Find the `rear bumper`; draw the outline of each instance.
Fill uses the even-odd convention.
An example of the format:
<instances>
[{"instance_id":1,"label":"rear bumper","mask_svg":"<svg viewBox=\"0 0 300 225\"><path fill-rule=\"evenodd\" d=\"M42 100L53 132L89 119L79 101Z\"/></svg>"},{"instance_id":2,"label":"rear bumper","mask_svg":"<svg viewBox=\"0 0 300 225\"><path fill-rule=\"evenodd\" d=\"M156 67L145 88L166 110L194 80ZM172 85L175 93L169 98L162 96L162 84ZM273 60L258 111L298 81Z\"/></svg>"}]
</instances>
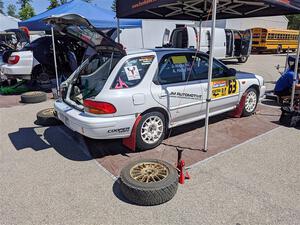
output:
<instances>
[{"instance_id":1,"label":"rear bumper","mask_svg":"<svg viewBox=\"0 0 300 225\"><path fill-rule=\"evenodd\" d=\"M57 112L58 118L68 127L72 130L77 132L87 137L95 139L109 139L126 138L130 136L132 128L134 124L136 119L135 115L130 115L115 117L105 117L91 116L81 111L75 109L60 100L57 100L54 105Z\"/></svg>"},{"instance_id":2,"label":"rear bumper","mask_svg":"<svg viewBox=\"0 0 300 225\"><path fill-rule=\"evenodd\" d=\"M18 66L5 64L0 67L1 71L1 73L8 77L9 78L15 78L26 79L30 80L31 78L31 73L27 74L24 74L24 70L25 71L29 69L25 69L22 67L20 67Z\"/></svg>"}]
</instances>

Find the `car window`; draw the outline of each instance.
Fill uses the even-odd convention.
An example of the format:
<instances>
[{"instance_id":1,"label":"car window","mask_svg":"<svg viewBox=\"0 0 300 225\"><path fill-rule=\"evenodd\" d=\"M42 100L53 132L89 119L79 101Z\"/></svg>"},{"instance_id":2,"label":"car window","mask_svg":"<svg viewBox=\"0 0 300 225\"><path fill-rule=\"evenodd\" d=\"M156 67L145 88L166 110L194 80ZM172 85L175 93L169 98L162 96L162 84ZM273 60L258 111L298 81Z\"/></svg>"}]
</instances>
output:
<instances>
[{"instance_id":1,"label":"car window","mask_svg":"<svg viewBox=\"0 0 300 225\"><path fill-rule=\"evenodd\" d=\"M193 70L194 72L191 77L191 80L199 80L208 79L208 74L209 60L208 56L202 55L198 55L195 57L196 56L192 56L195 60L193 64ZM215 79L225 77L227 76L226 71L228 70L223 64L216 60L214 60L213 65L213 77L211 78Z\"/></svg>"},{"instance_id":2,"label":"car window","mask_svg":"<svg viewBox=\"0 0 300 225\"><path fill-rule=\"evenodd\" d=\"M191 55L187 54L177 54L175 55L170 55L162 59L159 66L159 71L156 81L160 84L167 84L178 83L187 81L191 75L192 71L191 72L192 64L192 59Z\"/></svg>"},{"instance_id":3,"label":"car window","mask_svg":"<svg viewBox=\"0 0 300 225\"><path fill-rule=\"evenodd\" d=\"M195 60L193 64L193 70L194 72L191 77L191 80L199 80L208 79L208 59L204 57L202 57L198 55L196 56L194 55L191 57Z\"/></svg>"},{"instance_id":4,"label":"car window","mask_svg":"<svg viewBox=\"0 0 300 225\"><path fill-rule=\"evenodd\" d=\"M114 89L120 89L133 87L137 85L142 81L154 59L154 56L150 55L151 56L146 56L134 58L127 60L123 65L119 71L112 85L113 90Z\"/></svg>"},{"instance_id":5,"label":"car window","mask_svg":"<svg viewBox=\"0 0 300 225\"><path fill-rule=\"evenodd\" d=\"M225 77L229 76L226 73L228 69L222 64L219 61L215 60L214 59L213 68L213 74L212 78L215 79Z\"/></svg>"}]
</instances>

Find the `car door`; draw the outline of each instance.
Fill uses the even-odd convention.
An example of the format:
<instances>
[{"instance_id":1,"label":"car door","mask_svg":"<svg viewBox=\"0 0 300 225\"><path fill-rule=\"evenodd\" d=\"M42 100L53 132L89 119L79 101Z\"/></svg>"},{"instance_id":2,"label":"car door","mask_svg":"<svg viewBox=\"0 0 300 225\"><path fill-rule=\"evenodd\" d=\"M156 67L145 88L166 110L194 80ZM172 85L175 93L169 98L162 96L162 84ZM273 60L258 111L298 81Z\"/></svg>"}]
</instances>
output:
<instances>
[{"instance_id":1,"label":"car door","mask_svg":"<svg viewBox=\"0 0 300 225\"><path fill-rule=\"evenodd\" d=\"M232 30L228 29L225 29L226 41L226 56L228 57L232 57L233 55L233 34Z\"/></svg>"},{"instance_id":2,"label":"car door","mask_svg":"<svg viewBox=\"0 0 300 225\"><path fill-rule=\"evenodd\" d=\"M161 60L159 64L159 68L153 84L151 88L152 94L156 101L170 112L171 119L170 121L172 126L179 123L184 123L200 115L202 99L202 95L201 84L198 80L191 79L193 75L192 63L193 57L192 59L193 53L178 53L174 54L169 54L164 56Z\"/></svg>"},{"instance_id":3,"label":"car door","mask_svg":"<svg viewBox=\"0 0 300 225\"><path fill-rule=\"evenodd\" d=\"M239 98L239 83L235 76L233 72L220 62L218 60L214 60L213 65L213 71L212 84L211 82L212 88L212 98L210 106L210 112L216 114L220 112L232 109L237 105ZM205 101L207 98L208 71L208 56L204 55L198 55L199 61L201 61L201 77L201 88L203 91L202 111L201 114L205 114L206 105L205 107Z\"/></svg>"},{"instance_id":4,"label":"car door","mask_svg":"<svg viewBox=\"0 0 300 225\"><path fill-rule=\"evenodd\" d=\"M242 39L241 54L243 56L249 56L251 52L252 48L251 50L252 44L252 31L250 30L246 30L243 35Z\"/></svg>"}]
</instances>

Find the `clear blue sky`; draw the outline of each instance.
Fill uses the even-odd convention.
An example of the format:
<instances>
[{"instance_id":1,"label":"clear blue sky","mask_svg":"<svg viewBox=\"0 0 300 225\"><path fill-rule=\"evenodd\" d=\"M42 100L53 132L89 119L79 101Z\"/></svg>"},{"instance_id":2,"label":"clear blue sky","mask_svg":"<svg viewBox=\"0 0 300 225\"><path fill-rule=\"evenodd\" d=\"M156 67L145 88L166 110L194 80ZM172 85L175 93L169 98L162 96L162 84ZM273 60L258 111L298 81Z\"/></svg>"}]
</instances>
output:
<instances>
[{"instance_id":1,"label":"clear blue sky","mask_svg":"<svg viewBox=\"0 0 300 225\"><path fill-rule=\"evenodd\" d=\"M47 8L49 5L49 0L32 0L31 4L32 4L35 10L35 13L38 14L47 10ZM100 7L108 9L110 9L111 5L113 0L92 0L94 1L90 4L95 4ZM19 7L20 6L16 4L17 0L4 0L4 5L5 7L4 11L6 12L8 3L9 4L13 4L17 6L18 9Z\"/></svg>"}]
</instances>

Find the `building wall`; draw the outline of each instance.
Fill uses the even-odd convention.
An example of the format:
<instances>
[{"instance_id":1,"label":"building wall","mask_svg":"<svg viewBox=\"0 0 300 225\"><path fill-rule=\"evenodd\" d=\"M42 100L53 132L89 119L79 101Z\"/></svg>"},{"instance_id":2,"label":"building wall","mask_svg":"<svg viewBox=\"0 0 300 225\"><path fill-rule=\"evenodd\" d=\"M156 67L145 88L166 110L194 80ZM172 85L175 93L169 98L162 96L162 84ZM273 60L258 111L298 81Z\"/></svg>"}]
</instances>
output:
<instances>
[{"instance_id":1,"label":"building wall","mask_svg":"<svg viewBox=\"0 0 300 225\"><path fill-rule=\"evenodd\" d=\"M7 29L18 28L18 20L14 18L7 16L4 15L0 13L0 31L6 30Z\"/></svg>"},{"instance_id":2,"label":"building wall","mask_svg":"<svg viewBox=\"0 0 300 225\"><path fill-rule=\"evenodd\" d=\"M224 28L242 30L250 29L256 27L272 28L287 29L288 23L288 19L284 16L275 16L273 17L264 17L250 18L236 19L218 20L216 24L216 26L220 28ZM204 21L203 26L211 26L211 22L209 21L210 22L205 22Z\"/></svg>"},{"instance_id":3,"label":"building wall","mask_svg":"<svg viewBox=\"0 0 300 225\"><path fill-rule=\"evenodd\" d=\"M188 25L188 24L192 25L195 24L191 21L163 20L143 20L143 32L144 42L145 48L151 48L155 47L160 46L162 45L163 37L165 30L166 29L170 30L171 33L173 31L172 30L176 28L176 25Z\"/></svg>"}]
</instances>

